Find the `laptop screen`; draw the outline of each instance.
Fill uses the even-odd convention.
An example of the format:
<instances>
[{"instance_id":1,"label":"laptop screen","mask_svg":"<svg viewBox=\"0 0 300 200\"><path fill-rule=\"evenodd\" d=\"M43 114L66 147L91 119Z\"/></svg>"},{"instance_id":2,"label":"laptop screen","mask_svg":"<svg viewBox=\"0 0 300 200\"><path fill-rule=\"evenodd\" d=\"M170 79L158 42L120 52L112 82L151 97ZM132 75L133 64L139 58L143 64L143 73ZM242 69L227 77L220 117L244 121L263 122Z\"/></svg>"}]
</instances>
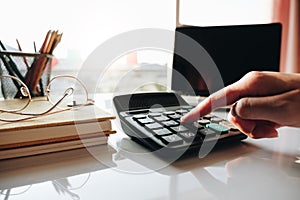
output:
<instances>
[{"instance_id":1,"label":"laptop screen","mask_svg":"<svg viewBox=\"0 0 300 200\"><path fill-rule=\"evenodd\" d=\"M174 52L179 52L184 45L182 37L179 37L180 33L190 37L203 47L211 57L220 73L224 86L226 86L238 80L249 71L279 71L281 36L281 24L275 22L274 24L252 25L225 26L207 27L194 27L192 26L176 28L175 39ZM206 72L200 68L206 66L194 66L184 58L174 53L173 60L172 80L171 85L173 91L183 94L192 95L208 96L210 92L214 92L220 88L220 85L214 85L215 78L207 74L201 74L198 72ZM197 56L191 44L191 47L184 47L187 54ZM204 75L206 81L203 80Z\"/></svg>"}]
</instances>

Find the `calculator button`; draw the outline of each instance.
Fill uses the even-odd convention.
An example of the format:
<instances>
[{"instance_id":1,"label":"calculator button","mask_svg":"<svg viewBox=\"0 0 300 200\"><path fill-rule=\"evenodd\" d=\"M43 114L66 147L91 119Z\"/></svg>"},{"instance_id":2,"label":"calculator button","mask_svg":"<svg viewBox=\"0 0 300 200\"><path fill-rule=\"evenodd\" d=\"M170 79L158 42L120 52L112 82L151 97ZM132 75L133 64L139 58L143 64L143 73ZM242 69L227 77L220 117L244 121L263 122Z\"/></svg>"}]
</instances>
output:
<instances>
[{"instance_id":1,"label":"calculator button","mask_svg":"<svg viewBox=\"0 0 300 200\"><path fill-rule=\"evenodd\" d=\"M207 124L206 127L222 134L228 133L229 131L229 129L219 124L213 123L209 124Z\"/></svg>"},{"instance_id":2,"label":"calculator button","mask_svg":"<svg viewBox=\"0 0 300 200\"><path fill-rule=\"evenodd\" d=\"M180 124L178 122L171 120L169 121L162 122L163 125L167 127L177 126Z\"/></svg>"},{"instance_id":3,"label":"calculator button","mask_svg":"<svg viewBox=\"0 0 300 200\"><path fill-rule=\"evenodd\" d=\"M177 120L181 119L182 115L178 114L173 114L175 115L170 115L169 118L176 120Z\"/></svg>"},{"instance_id":4,"label":"calculator button","mask_svg":"<svg viewBox=\"0 0 300 200\"><path fill-rule=\"evenodd\" d=\"M161 140L163 143L170 145L178 145L183 143L183 139L180 137L174 134L173 135L165 136L162 137Z\"/></svg>"},{"instance_id":5,"label":"calculator button","mask_svg":"<svg viewBox=\"0 0 300 200\"><path fill-rule=\"evenodd\" d=\"M147 124L155 122L154 121L154 120L150 118L143 118L141 119L137 119L138 122L143 125L143 124Z\"/></svg>"},{"instance_id":6,"label":"calculator button","mask_svg":"<svg viewBox=\"0 0 300 200\"><path fill-rule=\"evenodd\" d=\"M197 132L199 133L206 137L215 137L217 134L218 133L213 130L209 129L204 128L206 129L202 129Z\"/></svg>"},{"instance_id":7,"label":"calculator button","mask_svg":"<svg viewBox=\"0 0 300 200\"><path fill-rule=\"evenodd\" d=\"M224 120L218 117L212 117L210 120L211 122L218 123Z\"/></svg>"},{"instance_id":8,"label":"calculator button","mask_svg":"<svg viewBox=\"0 0 300 200\"><path fill-rule=\"evenodd\" d=\"M173 133L169 130L165 128L161 129L159 129L153 130L154 133L159 136L168 135L172 134Z\"/></svg>"},{"instance_id":9,"label":"calculator button","mask_svg":"<svg viewBox=\"0 0 300 200\"><path fill-rule=\"evenodd\" d=\"M174 115L176 113L173 111L166 111L162 113L165 115Z\"/></svg>"},{"instance_id":10,"label":"calculator button","mask_svg":"<svg viewBox=\"0 0 300 200\"><path fill-rule=\"evenodd\" d=\"M133 119L143 119L147 117L147 115L141 114L137 114L139 115L135 115L134 114Z\"/></svg>"},{"instance_id":11,"label":"calculator button","mask_svg":"<svg viewBox=\"0 0 300 200\"><path fill-rule=\"evenodd\" d=\"M171 127L169 128L175 132L185 132L189 130L185 127L181 125L173 127Z\"/></svg>"},{"instance_id":12,"label":"calculator button","mask_svg":"<svg viewBox=\"0 0 300 200\"><path fill-rule=\"evenodd\" d=\"M219 123L219 124L227 128L232 131L236 131L239 129L233 125L233 124L228 121L225 120Z\"/></svg>"},{"instance_id":13,"label":"calculator button","mask_svg":"<svg viewBox=\"0 0 300 200\"><path fill-rule=\"evenodd\" d=\"M159 124L155 122L156 123L146 124L145 123L145 127L149 129L156 129L163 128L162 125Z\"/></svg>"},{"instance_id":14,"label":"calculator button","mask_svg":"<svg viewBox=\"0 0 300 200\"><path fill-rule=\"evenodd\" d=\"M161 116L161 113L150 113L149 112L148 117L156 117Z\"/></svg>"},{"instance_id":15,"label":"calculator button","mask_svg":"<svg viewBox=\"0 0 300 200\"><path fill-rule=\"evenodd\" d=\"M169 118L163 115L162 116L156 117L153 118L157 121L165 121L169 120Z\"/></svg>"},{"instance_id":16,"label":"calculator button","mask_svg":"<svg viewBox=\"0 0 300 200\"><path fill-rule=\"evenodd\" d=\"M193 138L195 138L197 134L192 132L181 132L177 134L185 140L185 141L189 142L193 140L195 139Z\"/></svg>"},{"instance_id":17,"label":"calculator button","mask_svg":"<svg viewBox=\"0 0 300 200\"><path fill-rule=\"evenodd\" d=\"M210 114L203 116L204 119L211 119L213 116Z\"/></svg>"},{"instance_id":18,"label":"calculator button","mask_svg":"<svg viewBox=\"0 0 300 200\"><path fill-rule=\"evenodd\" d=\"M201 125L205 125L210 123L210 120L206 119L199 119L201 120L197 120L197 123Z\"/></svg>"},{"instance_id":19,"label":"calculator button","mask_svg":"<svg viewBox=\"0 0 300 200\"><path fill-rule=\"evenodd\" d=\"M180 114L184 114L188 112L187 110L183 109L179 109L175 111L176 113Z\"/></svg>"},{"instance_id":20,"label":"calculator button","mask_svg":"<svg viewBox=\"0 0 300 200\"><path fill-rule=\"evenodd\" d=\"M182 106L183 109L191 109L195 107L188 105L186 106Z\"/></svg>"}]
</instances>

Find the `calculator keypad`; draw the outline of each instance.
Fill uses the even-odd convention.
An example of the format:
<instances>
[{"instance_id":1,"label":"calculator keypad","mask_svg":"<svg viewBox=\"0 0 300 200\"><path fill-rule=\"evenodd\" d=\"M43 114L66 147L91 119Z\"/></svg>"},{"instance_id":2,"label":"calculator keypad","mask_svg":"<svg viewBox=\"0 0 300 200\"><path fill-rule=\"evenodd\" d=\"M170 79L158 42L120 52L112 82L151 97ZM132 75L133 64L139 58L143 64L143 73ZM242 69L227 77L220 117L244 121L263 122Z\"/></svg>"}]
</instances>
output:
<instances>
[{"instance_id":1,"label":"calculator keypad","mask_svg":"<svg viewBox=\"0 0 300 200\"><path fill-rule=\"evenodd\" d=\"M153 136L157 139L163 144L170 146L189 145L193 143L200 143L208 139L216 139L234 135L240 133L236 127L235 127L228 121L218 117L211 114L205 116L193 123L187 124L180 122L181 117L190 111L193 107L187 106L183 107L180 107L168 109L165 111L150 110L146 113L133 115L127 115L128 121L132 123L133 126L138 126L143 127Z\"/></svg>"}]
</instances>

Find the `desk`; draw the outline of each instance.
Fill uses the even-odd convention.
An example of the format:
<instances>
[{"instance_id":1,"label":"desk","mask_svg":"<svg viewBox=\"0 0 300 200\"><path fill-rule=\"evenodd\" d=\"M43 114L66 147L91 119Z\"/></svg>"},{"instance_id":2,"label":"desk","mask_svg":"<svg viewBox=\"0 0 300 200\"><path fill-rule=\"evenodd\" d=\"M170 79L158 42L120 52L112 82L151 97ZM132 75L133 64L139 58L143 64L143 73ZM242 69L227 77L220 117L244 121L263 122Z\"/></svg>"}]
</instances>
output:
<instances>
[{"instance_id":1,"label":"desk","mask_svg":"<svg viewBox=\"0 0 300 200\"><path fill-rule=\"evenodd\" d=\"M231 199L235 200L248 199L281 199L299 199L300 195L300 129L292 128L280 128L280 138L254 140L249 138L237 145L226 147L210 153L207 157L201 159L197 157L187 158L170 163L153 155L143 156L148 151L126 137L116 124L118 133L110 137L108 145L90 148L94 156L84 149L10 160L0 162L0 200L8 199L13 200L47 200L74 199L91 200L96 199L115 200L126 199L135 200L147 199L151 200L208 199Z\"/></svg>"}]
</instances>

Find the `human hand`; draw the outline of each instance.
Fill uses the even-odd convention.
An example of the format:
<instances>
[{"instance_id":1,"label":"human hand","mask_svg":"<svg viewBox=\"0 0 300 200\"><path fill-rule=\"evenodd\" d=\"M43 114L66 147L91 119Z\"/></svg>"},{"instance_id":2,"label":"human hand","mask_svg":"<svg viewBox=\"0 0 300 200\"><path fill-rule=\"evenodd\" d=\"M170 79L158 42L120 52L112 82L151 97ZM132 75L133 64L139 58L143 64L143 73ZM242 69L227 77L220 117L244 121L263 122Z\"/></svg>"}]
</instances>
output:
<instances>
[{"instance_id":1,"label":"human hand","mask_svg":"<svg viewBox=\"0 0 300 200\"><path fill-rule=\"evenodd\" d=\"M228 120L231 122L245 134L253 138L277 137L278 133L276 129L282 126L287 126L300 127L300 74L283 73L275 72L250 72L238 81L211 95L203 101L195 108L182 118L182 122L192 122L212 112L214 108L225 106L223 102L229 105L233 104L231 111L228 116Z\"/></svg>"}]
</instances>

